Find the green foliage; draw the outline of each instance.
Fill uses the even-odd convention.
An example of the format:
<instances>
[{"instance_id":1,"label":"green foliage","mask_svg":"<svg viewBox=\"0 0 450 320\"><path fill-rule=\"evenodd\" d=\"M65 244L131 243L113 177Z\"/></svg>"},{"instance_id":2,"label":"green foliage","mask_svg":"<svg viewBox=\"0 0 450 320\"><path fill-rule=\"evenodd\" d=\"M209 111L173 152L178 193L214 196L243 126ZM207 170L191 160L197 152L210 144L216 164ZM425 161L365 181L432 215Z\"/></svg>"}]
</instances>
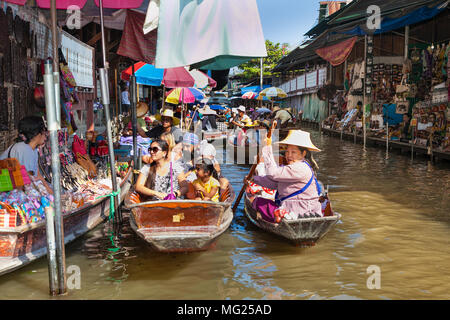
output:
<instances>
[{"instance_id":1,"label":"green foliage","mask_svg":"<svg viewBox=\"0 0 450 320\"><path fill-rule=\"evenodd\" d=\"M288 54L287 44L274 43L269 40L266 40L267 57L263 58L263 77L271 77L272 75L271 70L277 65L281 58L282 58ZM257 58L240 65L239 68L242 72L240 75L244 81L259 77L260 77L260 58Z\"/></svg>"}]
</instances>

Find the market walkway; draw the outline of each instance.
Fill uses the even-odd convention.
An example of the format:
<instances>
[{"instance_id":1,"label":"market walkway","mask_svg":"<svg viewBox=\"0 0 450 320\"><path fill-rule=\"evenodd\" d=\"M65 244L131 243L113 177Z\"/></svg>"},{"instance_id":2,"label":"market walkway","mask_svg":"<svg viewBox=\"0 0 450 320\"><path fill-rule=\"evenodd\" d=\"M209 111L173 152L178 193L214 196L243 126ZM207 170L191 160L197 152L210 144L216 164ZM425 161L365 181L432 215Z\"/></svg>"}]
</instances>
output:
<instances>
[{"instance_id":1,"label":"market walkway","mask_svg":"<svg viewBox=\"0 0 450 320\"><path fill-rule=\"evenodd\" d=\"M127 224L123 227L123 235L117 251L112 247L107 225L101 226L66 248L66 264L79 266L81 273L81 290L69 290L69 296L60 299L262 299L337 299L342 298L385 299L450 299L450 263L448 257L450 253L450 164L443 162L433 164L423 160L411 161L409 156L392 153L389 160L385 160L385 150L370 147L365 154L360 145L312 132L312 140L323 152L316 156L320 167L319 178L329 187L334 209L343 215L342 220L315 247L306 249L294 247L253 227L242 213L242 203L230 228L218 241L216 248L207 252L187 254L162 254L151 252L148 246L135 235ZM48 299L48 284L47 261L43 258L29 266L0 278L0 299ZM242 185L242 180L250 167L223 165L224 174L229 177L237 191ZM381 288L371 290L367 287L368 267L379 266L381 273Z\"/></svg>"}]
</instances>

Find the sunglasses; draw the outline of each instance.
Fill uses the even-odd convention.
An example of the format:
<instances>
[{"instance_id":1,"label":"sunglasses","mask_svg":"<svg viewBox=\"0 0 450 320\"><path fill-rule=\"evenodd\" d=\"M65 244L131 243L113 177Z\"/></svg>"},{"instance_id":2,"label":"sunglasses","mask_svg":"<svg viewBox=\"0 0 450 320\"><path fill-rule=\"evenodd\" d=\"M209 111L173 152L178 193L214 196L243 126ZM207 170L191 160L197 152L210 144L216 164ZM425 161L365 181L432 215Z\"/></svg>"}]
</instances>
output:
<instances>
[{"instance_id":1,"label":"sunglasses","mask_svg":"<svg viewBox=\"0 0 450 320\"><path fill-rule=\"evenodd\" d=\"M152 147L148 149L150 153L156 153L162 150L161 148L156 147Z\"/></svg>"},{"instance_id":2,"label":"sunglasses","mask_svg":"<svg viewBox=\"0 0 450 320\"><path fill-rule=\"evenodd\" d=\"M163 122L170 122L172 119L173 118L167 117L162 117L161 120Z\"/></svg>"}]
</instances>

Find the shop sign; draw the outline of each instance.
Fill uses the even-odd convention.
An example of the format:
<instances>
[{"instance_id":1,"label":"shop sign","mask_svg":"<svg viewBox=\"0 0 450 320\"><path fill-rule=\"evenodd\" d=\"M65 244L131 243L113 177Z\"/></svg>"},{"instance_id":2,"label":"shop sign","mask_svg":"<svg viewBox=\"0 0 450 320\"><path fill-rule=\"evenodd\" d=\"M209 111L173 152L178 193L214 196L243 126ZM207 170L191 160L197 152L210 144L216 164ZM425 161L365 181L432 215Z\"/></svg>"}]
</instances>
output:
<instances>
[{"instance_id":1,"label":"shop sign","mask_svg":"<svg viewBox=\"0 0 450 320\"><path fill-rule=\"evenodd\" d=\"M61 34L61 49L72 73L74 77L78 87L94 88L94 68L93 64L94 48L84 43L63 31Z\"/></svg>"},{"instance_id":2,"label":"shop sign","mask_svg":"<svg viewBox=\"0 0 450 320\"><path fill-rule=\"evenodd\" d=\"M302 75L297 78L297 89L300 89L301 90L306 88L306 82L305 78L306 78L305 74Z\"/></svg>"}]
</instances>

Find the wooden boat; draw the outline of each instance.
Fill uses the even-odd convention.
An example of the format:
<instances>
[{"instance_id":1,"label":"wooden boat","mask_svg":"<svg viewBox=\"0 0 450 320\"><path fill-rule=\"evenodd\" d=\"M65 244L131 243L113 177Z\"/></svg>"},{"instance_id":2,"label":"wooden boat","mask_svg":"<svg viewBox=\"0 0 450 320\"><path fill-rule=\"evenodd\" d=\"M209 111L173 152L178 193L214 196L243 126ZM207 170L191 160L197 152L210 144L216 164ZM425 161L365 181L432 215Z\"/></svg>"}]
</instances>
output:
<instances>
[{"instance_id":1,"label":"wooden boat","mask_svg":"<svg viewBox=\"0 0 450 320\"><path fill-rule=\"evenodd\" d=\"M202 139L204 139L208 141L209 142L221 140L223 140L227 138L227 131L217 130L210 131L202 130Z\"/></svg>"},{"instance_id":2,"label":"wooden boat","mask_svg":"<svg viewBox=\"0 0 450 320\"><path fill-rule=\"evenodd\" d=\"M206 250L212 247L220 235L224 233L230 225L233 218L233 213L231 209L234 198L234 192L230 185L229 189L221 195L221 202L186 200L165 200L145 202L141 203L139 195L133 192L125 201L126 205L131 209L130 220L131 227L139 236L150 244L153 249L162 252L185 252Z\"/></svg>"},{"instance_id":3,"label":"wooden boat","mask_svg":"<svg viewBox=\"0 0 450 320\"><path fill-rule=\"evenodd\" d=\"M41 257L47 255L46 224L45 220L38 222L19 226L12 228L6 228L0 227L0 275L10 272L24 266ZM64 240L66 244L76 239L91 230L104 221L109 216L110 200L108 196L97 200L89 205L77 209L63 216L64 234ZM131 185L132 173L133 169L131 165L120 185L121 192L120 199L122 201L129 191ZM117 208L121 204L115 204Z\"/></svg>"},{"instance_id":4,"label":"wooden boat","mask_svg":"<svg viewBox=\"0 0 450 320\"><path fill-rule=\"evenodd\" d=\"M246 193L245 200L245 213L248 219L256 226L270 233L274 234L290 241L296 245L304 247L313 246L340 220L341 216L340 214L332 211L330 202L328 202L326 211L324 212L331 215L318 218L305 218L294 220L290 220L282 219L279 224L271 223L257 217L257 212L252 207L252 206L250 201Z\"/></svg>"}]
</instances>

